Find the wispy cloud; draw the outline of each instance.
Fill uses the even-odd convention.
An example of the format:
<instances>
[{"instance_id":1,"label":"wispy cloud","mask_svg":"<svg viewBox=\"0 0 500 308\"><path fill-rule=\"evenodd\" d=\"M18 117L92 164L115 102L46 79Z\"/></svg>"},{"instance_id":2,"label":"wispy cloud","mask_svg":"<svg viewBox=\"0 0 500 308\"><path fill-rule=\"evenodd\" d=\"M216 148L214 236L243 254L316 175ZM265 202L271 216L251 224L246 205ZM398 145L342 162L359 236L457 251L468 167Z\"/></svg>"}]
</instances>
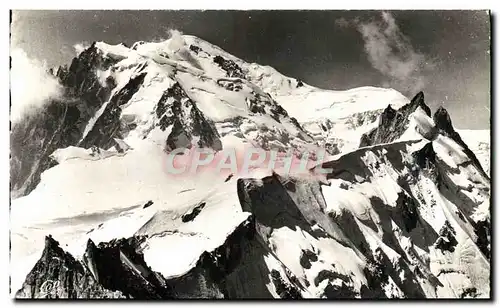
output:
<instances>
[{"instance_id":1,"label":"wispy cloud","mask_svg":"<svg viewBox=\"0 0 500 308\"><path fill-rule=\"evenodd\" d=\"M343 18L336 21L336 25L340 27L344 27L354 26L362 36L364 41L364 50L372 66L386 77L389 79L381 84L388 85L404 93L411 94L423 89L427 80L426 76L435 65L433 61L424 54L420 52L416 51L408 37L402 32L391 13L387 12L382 12L379 19L365 22L358 20L360 19L348 20Z\"/></svg>"},{"instance_id":2,"label":"wispy cloud","mask_svg":"<svg viewBox=\"0 0 500 308\"><path fill-rule=\"evenodd\" d=\"M168 36L170 40L169 46L170 50L174 51L175 52L184 47L185 43L184 39L181 32L178 30L173 29L169 29L168 32Z\"/></svg>"},{"instance_id":3,"label":"wispy cloud","mask_svg":"<svg viewBox=\"0 0 500 308\"><path fill-rule=\"evenodd\" d=\"M82 42L80 43L76 43L73 47L75 51L77 56L86 49L90 47L90 44L87 42Z\"/></svg>"},{"instance_id":4,"label":"wispy cloud","mask_svg":"<svg viewBox=\"0 0 500 308\"><path fill-rule=\"evenodd\" d=\"M12 64L10 78L11 100L11 121L15 123L19 121L24 116L31 112L35 112L51 99L58 98L62 96L63 91L62 87L54 76L48 73L48 68L46 64L37 60L29 58L25 51L21 49L15 49L11 51Z\"/></svg>"}]
</instances>

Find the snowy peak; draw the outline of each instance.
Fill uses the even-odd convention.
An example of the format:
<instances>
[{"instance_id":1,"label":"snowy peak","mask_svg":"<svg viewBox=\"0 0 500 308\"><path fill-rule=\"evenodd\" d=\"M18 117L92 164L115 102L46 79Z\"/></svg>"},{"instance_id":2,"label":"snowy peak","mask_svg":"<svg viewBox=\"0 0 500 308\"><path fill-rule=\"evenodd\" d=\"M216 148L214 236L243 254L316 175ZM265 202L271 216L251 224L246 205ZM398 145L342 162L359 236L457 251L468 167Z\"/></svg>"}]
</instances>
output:
<instances>
[{"instance_id":1,"label":"snowy peak","mask_svg":"<svg viewBox=\"0 0 500 308\"><path fill-rule=\"evenodd\" d=\"M436 125L437 130L443 135L451 139L460 147L461 147L465 154L469 157L471 162L472 162L482 175L489 178L489 175L484 170L489 170L489 166L483 166L478 159L476 155L463 140L459 133L454 129L451 118L449 114L445 108L439 107L436 111L433 116L433 120ZM481 153L480 151L476 153Z\"/></svg>"},{"instance_id":2,"label":"snowy peak","mask_svg":"<svg viewBox=\"0 0 500 308\"><path fill-rule=\"evenodd\" d=\"M440 147L444 143L453 142L453 147L457 150L448 152L462 153L469 158L464 160L458 160L460 164L465 161L472 162L482 175L488 177L477 157L469 148L454 128L449 114L445 108L439 107L431 118L431 111L424 101L424 94L420 92L407 104L396 110L389 105L381 115L379 121L378 126L369 132L361 136L360 147L405 140L415 140L422 139L432 141Z\"/></svg>"},{"instance_id":3,"label":"snowy peak","mask_svg":"<svg viewBox=\"0 0 500 308\"><path fill-rule=\"evenodd\" d=\"M380 116L378 126L369 132L362 135L361 139L360 146L366 146L375 144L392 142L401 138L408 140L408 138L417 138L420 136L427 139L432 139L435 133L434 125L429 117L431 114L430 108L425 104L423 92L419 92L409 103L396 110L389 105Z\"/></svg>"},{"instance_id":4,"label":"snowy peak","mask_svg":"<svg viewBox=\"0 0 500 308\"><path fill-rule=\"evenodd\" d=\"M170 150L181 145L189 148L188 143L198 142L201 147L208 146L220 151L222 144L217 139L224 136L227 129L236 130L242 142L259 143L265 147L268 143L283 148L291 144L283 144L283 133L291 136L287 138L296 146L303 148L309 139L306 133L290 119L282 107L248 77L249 71L244 62L198 39L187 36L177 36L160 43L136 43L131 50L126 50L122 47L99 45L107 53L126 55L128 56L111 68L109 75L124 74L135 66L141 66L143 71L147 74L144 89L139 91L123 109L126 116L122 117L135 132L126 132L129 136L138 133L144 138L150 138L147 132L152 132L151 123L157 123L164 132L169 125L173 125L170 133L166 132ZM264 124L269 128L264 135L257 129ZM157 119L147 118L151 112L156 115ZM198 42L202 47L187 42ZM118 134L113 137L127 138ZM127 77L115 77L122 80ZM154 106L154 113L149 106Z\"/></svg>"},{"instance_id":5,"label":"snowy peak","mask_svg":"<svg viewBox=\"0 0 500 308\"><path fill-rule=\"evenodd\" d=\"M267 149L275 148L284 150L290 147L302 151L310 146L311 137L261 86L266 78L253 79L251 66L258 71L260 66L252 66L199 39L188 36L177 36L163 42L155 43L138 42L131 48L121 44L111 45L101 42L95 42L76 57L69 67L60 67L56 73L65 90L65 95L62 102L50 102L46 107L42 116L26 119L26 124L15 126L13 135L17 145L33 137L41 143L28 143L34 147L30 152L40 153L39 157L28 157L19 149L13 149L17 153L11 161L13 170L12 181L16 194L21 196L31 191L40 182L40 174L54 163L50 158L50 154L57 149L72 146L87 148L95 147L107 151L113 148L128 148L145 139L162 145L168 150L190 144L196 144L220 150L224 143L221 139L226 135L231 147L235 144L254 144ZM280 74L272 70L270 75L277 74L282 78ZM172 89L180 93L174 97ZM172 125L167 130L165 124Z\"/></svg>"},{"instance_id":6,"label":"snowy peak","mask_svg":"<svg viewBox=\"0 0 500 308\"><path fill-rule=\"evenodd\" d=\"M424 94L423 92L419 92L411 101L410 105L412 106L412 109L416 109L416 108L420 107L424 110L427 115L427 116L431 116L431 111L429 107L425 104L424 98Z\"/></svg>"}]
</instances>

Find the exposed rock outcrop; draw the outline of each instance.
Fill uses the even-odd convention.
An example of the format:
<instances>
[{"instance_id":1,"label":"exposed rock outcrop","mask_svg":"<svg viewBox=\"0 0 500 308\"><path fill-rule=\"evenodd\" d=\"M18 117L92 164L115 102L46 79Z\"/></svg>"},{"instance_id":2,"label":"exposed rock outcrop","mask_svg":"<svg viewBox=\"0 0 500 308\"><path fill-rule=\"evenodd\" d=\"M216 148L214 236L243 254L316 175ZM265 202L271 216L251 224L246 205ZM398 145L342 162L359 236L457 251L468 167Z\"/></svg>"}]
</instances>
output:
<instances>
[{"instance_id":1,"label":"exposed rock outcrop","mask_svg":"<svg viewBox=\"0 0 500 308\"><path fill-rule=\"evenodd\" d=\"M106 149L116 144L115 138L123 138L121 132L122 126L120 120L121 110L121 106L129 101L143 83L146 73L139 73L139 74L131 78L127 84L115 94L112 97L101 115L94 124L92 128L79 144L79 146L87 148L94 146Z\"/></svg>"},{"instance_id":2,"label":"exposed rock outcrop","mask_svg":"<svg viewBox=\"0 0 500 308\"><path fill-rule=\"evenodd\" d=\"M22 288L16 294L16 298L27 299L94 299L119 298L125 298L124 294L119 291L113 291L102 286L95 278L91 271L85 266L59 247L59 243L49 235L45 240L45 247L41 257L35 266L27 276Z\"/></svg>"},{"instance_id":3,"label":"exposed rock outcrop","mask_svg":"<svg viewBox=\"0 0 500 308\"><path fill-rule=\"evenodd\" d=\"M226 75L229 77L245 78L245 75L242 70L233 60L229 60L224 58L218 55L213 58L214 62L219 65L219 67L225 71L226 71Z\"/></svg>"},{"instance_id":4,"label":"exposed rock outcrop","mask_svg":"<svg viewBox=\"0 0 500 308\"><path fill-rule=\"evenodd\" d=\"M176 83L166 91L161 98L156 107L156 115L159 120L159 126L164 131L168 126L172 125L172 129L166 141L166 150L170 151L177 148L191 148L193 145L200 148L211 148L217 151L222 149L222 145L216 128L203 114L197 107L195 102L189 98L178 82Z\"/></svg>"},{"instance_id":5,"label":"exposed rock outcrop","mask_svg":"<svg viewBox=\"0 0 500 308\"><path fill-rule=\"evenodd\" d=\"M391 142L399 138L408 128L410 120L410 114L416 111L417 108L421 108L427 116L431 116L430 108L425 104L423 92L419 92L411 101L411 102L397 110L393 109L390 105L384 110L380 116L378 127L372 130L368 133L361 136L360 147ZM432 139L435 133L433 130L425 138Z\"/></svg>"}]
</instances>

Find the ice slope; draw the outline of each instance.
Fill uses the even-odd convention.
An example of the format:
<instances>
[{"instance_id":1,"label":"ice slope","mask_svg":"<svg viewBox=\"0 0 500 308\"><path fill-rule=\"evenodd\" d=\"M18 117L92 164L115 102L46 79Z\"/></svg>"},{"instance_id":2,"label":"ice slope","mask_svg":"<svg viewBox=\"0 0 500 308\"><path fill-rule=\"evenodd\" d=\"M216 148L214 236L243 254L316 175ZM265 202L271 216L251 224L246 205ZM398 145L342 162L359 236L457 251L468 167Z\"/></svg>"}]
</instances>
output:
<instances>
[{"instance_id":1,"label":"ice slope","mask_svg":"<svg viewBox=\"0 0 500 308\"><path fill-rule=\"evenodd\" d=\"M446 131L439 130L420 94L410 102L396 91L369 87L343 91L320 90L283 75L269 67L247 63L200 39L190 36L175 36L167 41L156 43L139 42L130 47L97 42L87 52L93 57L101 57L109 64L85 70L102 85L112 85L107 98L94 108L93 116L85 119L77 144L63 145L49 156L56 163L41 174L40 182L30 194L13 200L11 208L11 295L22 288L24 296L39 296L38 285L31 285L27 277L60 279L57 263L41 258L56 248L53 241L43 239L49 234L58 241L62 249L84 264L85 277L107 276L113 281L118 278L103 270L109 247L118 247L119 267L134 278L129 286L114 287L125 293L146 290L158 282L171 297L290 298L489 297L489 181L472 161L469 152ZM166 154L173 149L202 147L216 152L222 149L253 147L301 152L319 147L326 147L329 142L331 154L342 154L324 164L333 167L333 172L321 180L273 174L268 170L254 170L251 174L229 177L207 172L189 176L174 176L166 171ZM140 243L132 248L115 240L121 238ZM103 289L110 288L109 282L95 279ZM357 150L362 135L368 135L363 148ZM134 292L140 299L156 295ZM71 287L61 284L59 294L69 294L63 289ZM105 246L95 249L88 239ZM104 255L104 259L90 256L93 252Z\"/></svg>"}]
</instances>

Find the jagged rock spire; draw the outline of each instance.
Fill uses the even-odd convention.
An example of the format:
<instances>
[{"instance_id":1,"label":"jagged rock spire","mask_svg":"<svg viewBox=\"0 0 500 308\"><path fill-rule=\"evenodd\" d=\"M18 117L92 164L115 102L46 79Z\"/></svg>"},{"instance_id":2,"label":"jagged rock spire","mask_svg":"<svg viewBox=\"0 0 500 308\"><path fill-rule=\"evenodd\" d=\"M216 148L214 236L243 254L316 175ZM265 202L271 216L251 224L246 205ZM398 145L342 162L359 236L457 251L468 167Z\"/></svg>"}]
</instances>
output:
<instances>
[{"instance_id":1,"label":"jagged rock spire","mask_svg":"<svg viewBox=\"0 0 500 308\"><path fill-rule=\"evenodd\" d=\"M431 114L431 111L429 107L425 104L424 95L424 94L421 90L420 92L416 94L414 98L412 99L410 104L414 107L411 109L415 110L419 107L421 107L430 118Z\"/></svg>"},{"instance_id":2,"label":"jagged rock spire","mask_svg":"<svg viewBox=\"0 0 500 308\"><path fill-rule=\"evenodd\" d=\"M424 101L424 92L419 92L409 103L397 110L393 109L391 105L387 106L380 116L379 124L378 127L367 133L362 135L360 142L360 147L382 143L392 142L404 134L408 127L410 120L410 115L416 111L420 107L425 112L427 116L431 117L431 111ZM426 138L431 137L426 135Z\"/></svg>"},{"instance_id":3,"label":"jagged rock spire","mask_svg":"<svg viewBox=\"0 0 500 308\"><path fill-rule=\"evenodd\" d=\"M450 115L444 107L440 106L436 111L433 116L433 119L437 128L443 131L448 133L452 133L454 131Z\"/></svg>"}]
</instances>

